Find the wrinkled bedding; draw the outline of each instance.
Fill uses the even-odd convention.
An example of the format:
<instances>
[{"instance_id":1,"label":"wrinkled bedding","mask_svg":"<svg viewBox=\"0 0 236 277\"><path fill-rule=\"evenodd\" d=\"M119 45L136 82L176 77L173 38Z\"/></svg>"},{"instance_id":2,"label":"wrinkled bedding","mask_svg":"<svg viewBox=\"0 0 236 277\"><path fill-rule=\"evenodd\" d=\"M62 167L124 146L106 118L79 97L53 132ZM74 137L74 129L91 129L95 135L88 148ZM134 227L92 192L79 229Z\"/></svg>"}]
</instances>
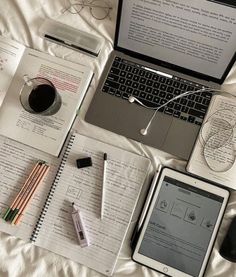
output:
<instances>
[{"instance_id":1,"label":"wrinkled bedding","mask_svg":"<svg viewBox=\"0 0 236 277\"><path fill-rule=\"evenodd\" d=\"M120 146L134 152L148 156L152 161L153 167L156 168L160 164L171 166L178 169L184 169L186 165L185 161L177 159L170 155L112 133L90 125L83 120L85 114L88 106L92 98L101 73L108 56L112 49L115 27L117 4L117 0L109 0L113 8L110 14L110 17L103 20L97 20L91 17L88 9L83 10L81 14L71 14L67 12L61 13L64 6L64 0L0 0L0 31L1 35L11 38L27 46L65 59L77 63L86 63L92 68L95 74L74 127L79 132L109 143ZM84 266L57 255L16 238L0 232L0 277L35 277L48 276L52 277L75 276L85 277L90 276L102 276L102 275ZM95 34L104 38L104 43L100 55L96 58L91 57L56 44L43 40L39 34L39 27L46 18L51 18L85 31ZM212 277L221 276L236 277L236 265L225 260L219 255L219 247L222 241L231 219L236 213L236 192L232 194L211 256L205 276ZM131 251L129 245L129 239L137 218L137 212L133 219L119 257L114 274L115 277L128 276L137 277L142 276L146 277L151 276L163 276L161 274L135 263L131 259ZM236 68L230 73L223 87L226 90L236 95Z\"/></svg>"}]
</instances>

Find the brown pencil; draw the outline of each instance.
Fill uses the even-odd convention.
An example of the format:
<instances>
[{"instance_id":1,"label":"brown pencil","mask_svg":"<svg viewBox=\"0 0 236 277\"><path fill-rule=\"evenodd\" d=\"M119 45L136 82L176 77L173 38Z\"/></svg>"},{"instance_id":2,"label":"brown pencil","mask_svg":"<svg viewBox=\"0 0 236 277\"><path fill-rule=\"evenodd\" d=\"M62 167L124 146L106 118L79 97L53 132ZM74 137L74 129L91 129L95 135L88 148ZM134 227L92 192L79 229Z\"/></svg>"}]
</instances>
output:
<instances>
[{"instance_id":1,"label":"brown pencil","mask_svg":"<svg viewBox=\"0 0 236 277\"><path fill-rule=\"evenodd\" d=\"M24 194L32 179L40 167L42 163L42 161L38 161L36 164L28 177L20 190L14 200L10 207L7 210L3 217L3 220L4 218L7 222L10 219L16 206L16 205L21 197L23 197Z\"/></svg>"},{"instance_id":2,"label":"brown pencil","mask_svg":"<svg viewBox=\"0 0 236 277\"><path fill-rule=\"evenodd\" d=\"M41 173L44 169L45 163L42 163L38 168L38 169L32 177L28 184L29 185L25 188L24 193L21 198L20 197L16 203L15 202L15 207L17 207L21 206L22 202L24 202L24 200L27 196L28 194L35 182L41 174Z\"/></svg>"},{"instance_id":3,"label":"brown pencil","mask_svg":"<svg viewBox=\"0 0 236 277\"><path fill-rule=\"evenodd\" d=\"M43 169L35 182L27 196L24 201L24 202L21 203L21 206L18 207L19 210L16 217L12 220L12 224L13 224L17 225L20 221L22 217L24 212L28 205L30 201L33 197L35 193L37 188L42 182L44 178L47 174L49 170L50 167L49 166L45 164L43 167Z\"/></svg>"},{"instance_id":4,"label":"brown pencil","mask_svg":"<svg viewBox=\"0 0 236 277\"><path fill-rule=\"evenodd\" d=\"M36 170L34 175L32 175L30 181L29 181L27 186L26 186L22 195L14 205L12 209L13 211L10 216L5 220L13 222L12 221L19 212L19 208L24 201L31 189L38 177L41 173L43 169L45 162L41 162L43 163L39 163L39 167L37 167L37 170Z\"/></svg>"},{"instance_id":5,"label":"brown pencil","mask_svg":"<svg viewBox=\"0 0 236 277\"><path fill-rule=\"evenodd\" d=\"M19 213L19 209L20 207L27 197L27 196L30 192L30 191L34 185L37 179L40 175L43 170L45 163L46 162L44 162L40 164L40 165L35 172L35 173L32 177L28 185L25 189L24 193L21 198L19 198L17 202L15 204L13 208L14 208L13 212L11 216L7 221L11 221L12 222L17 214Z\"/></svg>"}]
</instances>

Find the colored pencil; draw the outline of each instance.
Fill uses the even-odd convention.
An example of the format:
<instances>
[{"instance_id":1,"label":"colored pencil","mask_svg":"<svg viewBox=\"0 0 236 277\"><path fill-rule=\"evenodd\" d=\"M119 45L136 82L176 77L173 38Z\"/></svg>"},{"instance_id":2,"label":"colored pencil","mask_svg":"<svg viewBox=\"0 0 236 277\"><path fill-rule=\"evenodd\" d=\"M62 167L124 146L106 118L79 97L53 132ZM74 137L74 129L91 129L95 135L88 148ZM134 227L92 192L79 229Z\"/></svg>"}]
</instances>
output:
<instances>
[{"instance_id":1,"label":"colored pencil","mask_svg":"<svg viewBox=\"0 0 236 277\"><path fill-rule=\"evenodd\" d=\"M11 205L7 210L4 215L3 218L5 221L9 221L13 224L18 224L28 204L32 198L38 186L43 180L47 173L49 169L49 166L43 161L38 161L37 164L36 164L28 177Z\"/></svg>"},{"instance_id":2,"label":"colored pencil","mask_svg":"<svg viewBox=\"0 0 236 277\"><path fill-rule=\"evenodd\" d=\"M7 222L9 218L10 218L13 212L15 206L18 201L23 195L24 194L27 187L31 181L35 173L36 173L40 166L41 161L38 161L31 172L24 184L11 205L7 210L3 217Z\"/></svg>"},{"instance_id":3,"label":"colored pencil","mask_svg":"<svg viewBox=\"0 0 236 277\"><path fill-rule=\"evenodd\" d=\"M37 188L42 182L44 178L47 174L49 170L50 167L49 166L45 164L44 166L43 164L43 169L32 187L32 188L28 194L26 198L21 204L22 205L18 207L19 209L19 210L15 218L14 217L11 223L16 225L19 224L20 221L23 215L23 214L34 195L37 189Z\"/></svg>"},{"instance_id":4,"label":"colored pencil","mask_svg":"<svg viewBox=\"0 0 236 277\"><path fill-rule=\"evenodd\" d=\"M43 163L39 163L39 166L35 172L36 173L32 175L30 181L26 183L28 183L29 184L25 187L24 191L21 196L16 202L13 207L13 211L10 217L8 217L7 221L13 222L12 221L18 213L19 212L19 208L24 201L38 177L41 173L43 169L45 162L41 162Z\"/></svg>"}]
</instances>

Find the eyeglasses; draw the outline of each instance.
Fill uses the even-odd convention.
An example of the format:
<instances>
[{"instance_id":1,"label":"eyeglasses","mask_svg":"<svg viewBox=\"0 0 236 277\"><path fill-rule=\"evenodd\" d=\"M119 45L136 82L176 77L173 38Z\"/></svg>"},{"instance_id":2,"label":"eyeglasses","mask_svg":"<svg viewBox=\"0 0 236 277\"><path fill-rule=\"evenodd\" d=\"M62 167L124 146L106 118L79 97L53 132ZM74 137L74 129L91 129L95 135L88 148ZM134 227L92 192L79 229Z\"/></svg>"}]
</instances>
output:
<instances>
[{"instance_id":1,"label":"eyeglasses","mask_svg":"<svg viewBox=\"0 0 236 277\"><path fill-rule=\"evenodd\" d=\"M92 16L96 19L98 20L102 20L109 16L110 19L110 12L112 9L112 8L106 1L98 0L88 1L82 0L74 2L72 1L74 0L69 0L69 7L64 9L63 10L62 12L68 11L69 12L72 14L79 14L84 8L88 7Z\"/></svg>"},{"instance_id":2,"label":"eyeglasses","mask_svg":"<svg viewBox=\"0 0 236 277\"><path fill-rule=\"evenodd\" d=\"M236 135L234 135L234 129L236 126L236 112L226 109L221 109L209 116L207 120L203 124L200 133L200 142L202 146L202 154L207 165L212 171L219 172L225 172L229 170L234 165L236 158L236 151L235 147L236 143ZM145 128L141 129L140 132L143 136L147 135L149 128L158 111L169 103L177 99L188 95L205 92L224 92L221 90L207 88L203 88L195 91L188 91L181 94L169 100L162 105L155 107L149 107L144 104L140 100L133 96L129 96L128 101L132 103L136 102L142 106L148 109L152 109L154 112L150 119Z\"/></svg>"},{"instance_id":3,"label":"eyeglasses","mask_svg":"<svg viewBox=\"0 0 236 277\"><path fill-rule=\"evenodd\" d=\"M232 168L235 162L236 157L235 152L235 146L234 148L236 138L234 134L234 129L236 125L236 114L232 110L224 109L220 109L208 117L206 121L203 125L200 132L200 142L202 145L202 153L205 161L208 166L212 171L219 172L225 172Z\"/></svg>"}]
</instances>

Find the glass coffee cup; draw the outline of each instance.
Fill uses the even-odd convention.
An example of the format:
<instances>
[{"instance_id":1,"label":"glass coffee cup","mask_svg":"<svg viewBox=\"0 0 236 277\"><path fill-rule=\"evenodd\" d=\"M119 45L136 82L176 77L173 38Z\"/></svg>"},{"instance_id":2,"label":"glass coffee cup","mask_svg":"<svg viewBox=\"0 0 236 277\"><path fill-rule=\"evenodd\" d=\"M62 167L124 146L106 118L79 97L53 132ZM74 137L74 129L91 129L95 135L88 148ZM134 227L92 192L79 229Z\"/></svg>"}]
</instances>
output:
<instances>
[{"instance_id":1,"label":"glass coffee cup","mask_svg":"<svg viewBox=\"0 0 236 277\"><path fill-rule=\"evenodd\" d=\"M26 111L34 114L47 115L52 115L58 112L62 104L61 97L57 90L51 81L45 78L41 77L29 78L28 75L24 75L23 78L25 82L22 87L20 93L20 100L21 104Z\"/></svg>"}]
</instances>

